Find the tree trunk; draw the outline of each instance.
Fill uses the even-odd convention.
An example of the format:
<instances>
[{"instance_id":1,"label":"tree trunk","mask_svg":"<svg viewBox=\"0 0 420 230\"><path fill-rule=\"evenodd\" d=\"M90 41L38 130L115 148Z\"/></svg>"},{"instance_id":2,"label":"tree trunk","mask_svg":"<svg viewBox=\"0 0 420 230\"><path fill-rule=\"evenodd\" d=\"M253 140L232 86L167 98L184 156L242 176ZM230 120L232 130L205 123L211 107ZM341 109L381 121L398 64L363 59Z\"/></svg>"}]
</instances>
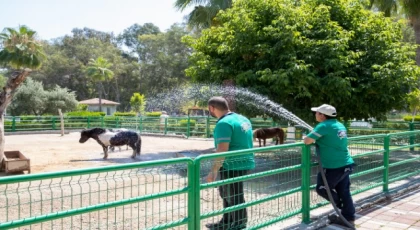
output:
<instances>
[{"instance_id":1,"label":"tree trunk","mask_svg":"<svg viewBox=\"0 0 420 230\"><path fill-rule=\"evenodd\" d=\"M420 67L420 18L418 17L411 17L410 20L412 24L414 30L416 43L417 44L416 55L416 62Z\"/></svg>"},{"instance_id":2,"label":"tree trunk","mask_svg":"<svg viewBox=\"0 0 420 230\"><path fill-rule=\"evenodd\" d=\"M99 104L99 112L102 112L102 90L101 85L98 81L97 88L98 88Z\"/></svg>"},{"instance_id":3,"label":"tree trunk","mask_svg":"<svg viewBox=\"0 0 420 230\"><path fill-rule=\"evenodd\" d=\"M4 132L4 113L6 109L11 102L15 91L31 72L30 68L25 70L13 71L10 77L9 77L5 86L0 94L0 163L2 163L4 156L5 143Z\"/></svg>"}]
</instances>

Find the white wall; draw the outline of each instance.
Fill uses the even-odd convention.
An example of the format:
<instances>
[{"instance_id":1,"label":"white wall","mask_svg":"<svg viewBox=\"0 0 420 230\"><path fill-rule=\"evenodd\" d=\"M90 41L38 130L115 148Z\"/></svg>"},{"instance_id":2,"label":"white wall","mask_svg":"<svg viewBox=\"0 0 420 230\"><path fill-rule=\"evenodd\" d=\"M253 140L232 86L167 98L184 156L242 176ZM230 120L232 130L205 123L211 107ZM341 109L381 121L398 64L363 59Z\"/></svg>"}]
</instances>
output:
<instances>
[{"instance_id":1,"label":"white wall","mask_svg":"<svg viewBox=\"0 0 420 230\"><path fill-rule=\"evenodd\" d=\"M107 115L113 115L116 111L116 107L118 106L114 105L102 105L102 112L103 112ZM88 105L88 111L99 111L99 105Z\"/></svg>"}]
</instances>

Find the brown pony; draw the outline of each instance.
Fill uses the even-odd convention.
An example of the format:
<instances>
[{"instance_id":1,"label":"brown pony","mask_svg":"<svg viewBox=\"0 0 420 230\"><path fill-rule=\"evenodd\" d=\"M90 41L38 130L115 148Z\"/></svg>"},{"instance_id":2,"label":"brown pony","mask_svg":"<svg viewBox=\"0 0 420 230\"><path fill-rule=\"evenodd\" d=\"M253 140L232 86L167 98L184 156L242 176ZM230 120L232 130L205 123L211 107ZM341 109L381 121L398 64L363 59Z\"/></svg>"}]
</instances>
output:
<instances>
[{"instance_id":1,"label":"brown pony","mask_svg":"<svg viewBox=\"0 0 420 230\"><path fill-rule=\"evenodd\" d=\"M253 131L253 137L254 139L258 139L259 143L259 147L261 147L261 139L263 139L263 143L265 147L266 145L266 139L269 138L275 138L276 140L276 145L280 143L281 144L285 143L284 142L285 134L282 128L261 128Z\"/></svg>"}]
</instances>

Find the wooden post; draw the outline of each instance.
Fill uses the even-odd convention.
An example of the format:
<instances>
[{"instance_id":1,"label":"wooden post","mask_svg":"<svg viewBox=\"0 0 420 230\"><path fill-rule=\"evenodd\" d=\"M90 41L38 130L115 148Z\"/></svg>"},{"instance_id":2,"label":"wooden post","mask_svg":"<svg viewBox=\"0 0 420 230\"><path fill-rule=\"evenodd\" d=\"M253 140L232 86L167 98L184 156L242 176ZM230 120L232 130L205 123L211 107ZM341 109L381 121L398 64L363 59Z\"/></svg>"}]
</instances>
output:
<instances>
[{"instance_id":1,"label":"wooden post","mask_svg":"<svg viewBox=\"0 0 420 230\"><path fill-rule=\"evenodd\" d=\"M61 136L64 136L64 120L63 115L61 111L61 109L58 109L59 114L60 118L61 128Z\"/></svg>"}]
</instances>

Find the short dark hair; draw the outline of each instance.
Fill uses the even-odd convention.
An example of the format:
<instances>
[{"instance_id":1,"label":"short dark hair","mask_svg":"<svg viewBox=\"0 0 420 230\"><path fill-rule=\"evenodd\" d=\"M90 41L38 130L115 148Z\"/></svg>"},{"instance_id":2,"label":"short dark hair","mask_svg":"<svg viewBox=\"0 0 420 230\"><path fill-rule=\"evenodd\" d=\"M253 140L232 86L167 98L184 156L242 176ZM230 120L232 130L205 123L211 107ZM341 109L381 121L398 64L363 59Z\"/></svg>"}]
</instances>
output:
<instances>
[{"instance_id":1,"label":"short dark hair","mask_svg":"<svg viewBox=\"0 0 420 230\"><path fill-rule=\"evenodd\" d=\"M329 116L324 114L324 116L325 116L327 120L332 119L337 119L336 115L335 117Z\"/></svg>"},{"instance_id":2,"label":"short dark hair","mask_svg":"<svg viewBox=\"0 0 420 230\"><path fill-rule=\"evenodd\" d=\"M216 108L216 109L223 110L229 110L229 108L228 103L226 99L220 96L216 96L209 99L208 104L210 106L212 106Z\"/></svg>"}]
</instances>

